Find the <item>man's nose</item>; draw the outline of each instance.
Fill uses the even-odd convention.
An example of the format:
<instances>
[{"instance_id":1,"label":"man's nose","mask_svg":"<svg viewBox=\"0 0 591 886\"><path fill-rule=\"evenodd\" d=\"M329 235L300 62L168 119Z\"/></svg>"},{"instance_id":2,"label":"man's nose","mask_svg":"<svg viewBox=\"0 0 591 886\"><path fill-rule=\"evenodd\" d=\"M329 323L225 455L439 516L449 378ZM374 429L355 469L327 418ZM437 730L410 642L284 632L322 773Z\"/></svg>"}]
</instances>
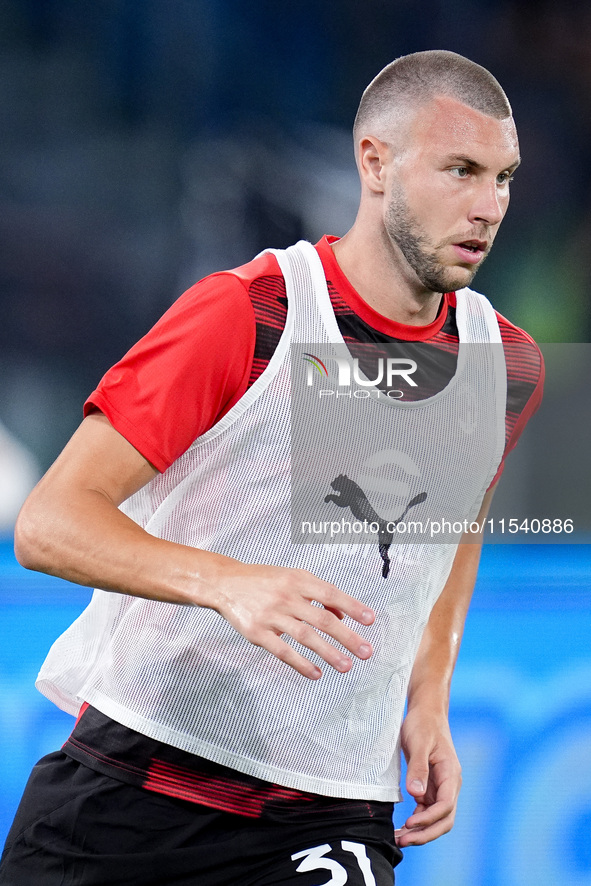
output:
<instances>
[{"instance_id":1,"label":"man's nose","mask_svg":"<svg viewBox=\"0 0 591 886\"><path fill-rule=\"evenodd\" d=\"M484 184L480 187L471 206L470 219L471 223L484 223L490 226L498 225L502 220L506 211L508 198L501 194L498 186L496 182Z\"/></svg>"}]
</instances>

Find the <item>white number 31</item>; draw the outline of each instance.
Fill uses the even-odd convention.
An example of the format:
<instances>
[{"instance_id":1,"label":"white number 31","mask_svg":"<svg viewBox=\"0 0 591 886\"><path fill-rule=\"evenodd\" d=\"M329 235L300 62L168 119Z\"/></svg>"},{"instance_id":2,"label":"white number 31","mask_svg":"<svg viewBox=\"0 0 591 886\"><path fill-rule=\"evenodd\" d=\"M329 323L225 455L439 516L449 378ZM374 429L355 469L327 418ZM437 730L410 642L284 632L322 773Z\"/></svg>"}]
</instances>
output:
<instances>
[{"instance_id":1,"label":"white number 31","mask_svg":"<svg viewBox=\"0 0 591 886\"><path fill-rule=\"evenodd\" d=\"M319 846L304 850L292 855L291 860L302 859L295 872L307 872L320 869L331 871L332 878L316 886L343 886L347 883L348 877L346 869L336 860L324 857L333 849L328 843ZM363 844L341 840L341 846L343 850L352 853L356 859L363 877L365 886L377 886L371 867L370 860L367 855L366 848Z\"/></svg>"}]
</instances>

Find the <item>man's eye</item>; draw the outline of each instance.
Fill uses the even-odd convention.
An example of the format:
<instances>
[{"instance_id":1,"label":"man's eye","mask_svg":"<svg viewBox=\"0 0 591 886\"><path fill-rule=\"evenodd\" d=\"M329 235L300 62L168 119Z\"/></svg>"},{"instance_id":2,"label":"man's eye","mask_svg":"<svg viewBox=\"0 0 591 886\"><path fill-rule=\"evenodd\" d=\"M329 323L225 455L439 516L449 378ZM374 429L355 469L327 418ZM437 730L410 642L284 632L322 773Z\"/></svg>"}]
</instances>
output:
<instances>
[{"instance_id":1,"label":"man's eye","mask_svg":"<svg viewBox=\"0 0 591 886\"><path fill-rule=\"evenodd\" d=\"M513 180L513 176L506 172L498 175L497 178L497 183L502 185L508 183Z\"/></svg>"},{"instance_id":2,"label":"man's eye","mask_svg":"<svg viewBox=\"0 0 591 886\"><path fill-rule=\"evenodd\" d=\"M450 170L455 175L460 178L466 178L469 174L469 169L464 166L455 167Z\"/></svg>"}]
</instances>

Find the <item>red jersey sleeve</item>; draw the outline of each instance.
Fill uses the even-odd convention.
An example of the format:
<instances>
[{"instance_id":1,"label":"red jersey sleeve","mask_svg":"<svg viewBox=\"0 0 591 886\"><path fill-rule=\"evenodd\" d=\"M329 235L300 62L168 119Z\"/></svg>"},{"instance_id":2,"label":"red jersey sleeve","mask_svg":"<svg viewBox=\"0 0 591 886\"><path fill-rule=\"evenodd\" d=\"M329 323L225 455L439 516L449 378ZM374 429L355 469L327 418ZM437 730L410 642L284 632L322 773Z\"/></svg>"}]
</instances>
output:
<instances>
[{"instance_id":1,"label":"red jersey sleeve","mask_svg":"<svg viewBox=\"0 0 591 886\"><path fill-rule=\"evenodd\" d=\"M491 485L495 484L502 474L507 456L516 445L527 423L541 405L545 375L543 356L535 341L523 330L513 324L496 311L505 352L507 372L506 444L502 462Z\"/></svg>"},{"instance_id":2,"label":"red jersey sleeve","mask_svg":"<svg viewBox=\"0 0 591 886\"><path fill-rule=\"evenodd\" d=\"M115 428L159 471L163 471L191 445L195 439L209 429L240 399L248 385L255 343L255 319L245 277L235 272L223 272L208 277L193 286L178 299L147 334L116 364L107 372L84 405L85 416L97 409L104 413Z\"/></svg>"}]
</instances>

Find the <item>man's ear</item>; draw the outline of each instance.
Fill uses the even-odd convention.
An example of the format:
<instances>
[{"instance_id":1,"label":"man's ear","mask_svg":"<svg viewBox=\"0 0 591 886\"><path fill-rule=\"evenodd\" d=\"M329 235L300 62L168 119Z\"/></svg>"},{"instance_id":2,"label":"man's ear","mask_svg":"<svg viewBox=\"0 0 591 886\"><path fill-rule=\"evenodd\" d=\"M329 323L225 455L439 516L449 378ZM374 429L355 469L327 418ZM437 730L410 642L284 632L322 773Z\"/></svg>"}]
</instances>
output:
<instances>
[{"instance_id":1,"label":"man's ear","mask_svg":"<svg viewBox=\"0 0 591 886\"><path fill-rule=\"evenodd\" d=\"M375 136L364 136L359 143L358 160L359 173L363 185L375 194L384 193L385 189L385 175L387 163L390 155L390 147Z\"/></svg>"}]
</instances>

